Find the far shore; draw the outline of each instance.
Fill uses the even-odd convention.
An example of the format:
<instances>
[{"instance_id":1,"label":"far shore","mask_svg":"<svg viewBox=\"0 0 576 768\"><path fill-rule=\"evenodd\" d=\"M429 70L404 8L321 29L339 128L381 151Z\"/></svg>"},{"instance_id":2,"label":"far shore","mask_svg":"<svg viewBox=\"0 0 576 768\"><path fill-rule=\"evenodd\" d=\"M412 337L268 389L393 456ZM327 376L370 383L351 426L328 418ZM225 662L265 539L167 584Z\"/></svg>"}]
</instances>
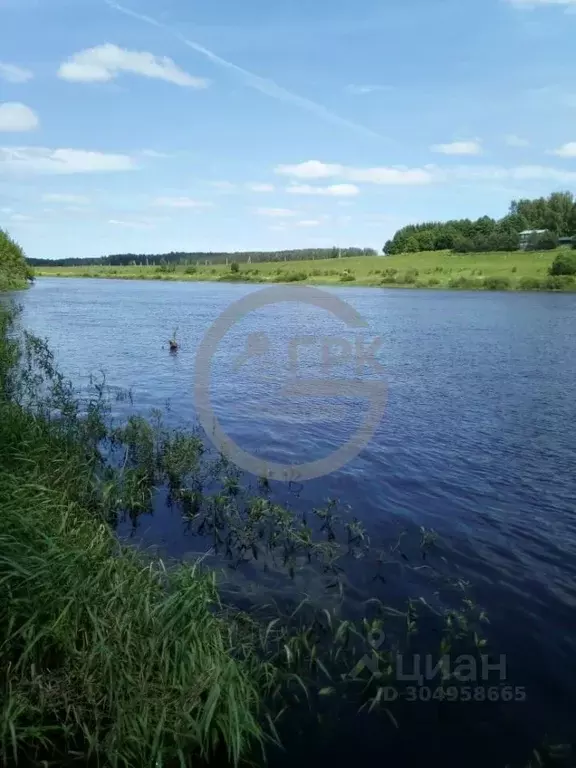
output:
<instances>
[{"instance_id":1,"label":"far shore","mask_svg":"<svg viewBox=\"0 0 576 768\"><path fill-rule=\"evenodd\" d=\"M391 256L366 256L304 261L284 261L252 263L162 265L158 266L108 266L40 267L35 270L36 277L63 277L137 280L234 282L261 284L299 283L303 284L417 288L422 289L576 291L576 282L572 276L549 276L549 268L556 255L556 251L458 254L448 251L435 251Z\"/></svg>"}]
</instances>

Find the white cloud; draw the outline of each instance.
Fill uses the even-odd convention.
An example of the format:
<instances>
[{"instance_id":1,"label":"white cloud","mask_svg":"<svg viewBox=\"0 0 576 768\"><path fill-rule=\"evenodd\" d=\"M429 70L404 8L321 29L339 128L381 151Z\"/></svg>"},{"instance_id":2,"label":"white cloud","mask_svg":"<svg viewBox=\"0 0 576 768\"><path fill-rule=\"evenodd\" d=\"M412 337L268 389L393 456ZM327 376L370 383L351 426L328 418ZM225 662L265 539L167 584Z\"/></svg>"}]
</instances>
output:
<instances>
[{"instance_id":1,"label":"white cloud","mask_svg":"<svg viewBox=\"0 0 576 768\"><path fill-rule=\"evenodd\" d=\"M126 171L136 169L133 158L124 154L114 154L83 150L71 149L53 149L38 147L0 147L0 172L49 174L62 175L81 173Z\"/></svg>"},{"instance_id":2,"label":"white cloud","mask_svg":"<svg viewBox=\"0 0 576 768\"><path fill-rule=\"evenodd\" d=\"M0 62L0 78L12 83L23 83L33 78L33 73L29 70L12 64Z\"/></svg>"},{"instance_id":3,"label":"white cloud","mask_svg":"<svg viewBox=\"0 0 576 768\"><path fill-rule=\"evenodd\" d=\"M521 148L531 146L529 141L518 136L514 134L510 134L504 137L505 142L508 146L513 147Z\"/></svg>"},{"instance_id":4,"label":"white cloud","mask_svg":"<svg viewBox=\"0 0 576 768\"><path fill-rule=\"evenodd\" d=\"M576 142L569 142L555 150L552 150L550 153L558 156L564 158L576 158Z\"/></svg>"},{"instance_id":5,"label":"white cloud","mask_svg":"<svg viewBox=\"0 0 576 768\"><path fill-rule=\"evenodd\" d=\"M68 203L74 205L86 205L90 203L90 200L86 196L73 194L49 193L42 196L42 200L45 202L51 202Z\"/></svg>"},{"instance_id":6,"label":"white cloud","mask_svg":"<svg viewBox=\"0 0 576 768\"><path fill-rule=\"evenodd\" d=\"M165 57L158 57L149 52L131 51L109 43L78 52L60 66L58 76L63 79L75 82L106 82L115 78L122 72L141 75L146 77L164 80L178 85L199 88L207 87L208 83L206 79L192 76L178 67L172 59Z\"/></svg>"},{"instance_id":7,"label":"white cloud","mask_svg":"<svg viewBox=\"0 0 576 768\"><path fill-rule=\"evenodd\" d=\"M21 103L15 102L5 102L0 105L0 131L9 132L21 132L35 129L39 124L38 118L32 109Z\"/></svg>"},{"instance_id":8,"label":"white cloud","mask_svg":"<svg viewBox=\"0 0 576 768\"><path fill-rule=\"evenodd\" d=\"M310 185L301 185L295 184L286 188L287 192L292 194L328 196L339 197L346 197L355 196L360 193L360 189L355 184L337 184L324 187L317 187Z\"/></svg>"},{"instance_id":9,"label":"white cloud","mask_svg":"<svg viewBox=\"0 0 576 768\"><path fill-rule=\"evenodd\" d=\"M250 191L260 193L264 193L273 192L275 188L274 185L266 183L249 183L245 185Z\"/></svg>"},{"instance_id":10,"label":"white cloud","mask_svg":"<svg viewBox=\"0 0 576 768\"><path fill-rule=\"evenodd\" d=\"M204 201L200 201L187 197L182 196L180 197L159 197L154 200L152 204L159 207L182 208L186 209L211 207L212 203Z\"/></svg>"},{"instance_id":11,"label":"white cloud","mask_svg":"<svg viewBox=\"0 0 576 768\"><path fill-rule=\"evenodd\" d=\"M10 216L10 220L14 222L24 222L31 221L32 217L28 215L24 214L14 213Z\"/></svg>"},{"instance_id":12,"label":"white cloud","mask_svg":"<svg viewBox=\"0 0 576 768\"><path fill-rule=\"evenodd\" d=\"M315 227L320 225L322 223L318 220L301 220L297 222L297 226L302 227Z\"/></svg>"},{"instance_id":13,"label":"white cloud","mask_svg":"<svg viewBox=\"0 0 576 768\"><path fill-rule=\"evenodd\" d=\"M450 143L437 144L432 146L431 149L434 152L449 155L476 155L481 154L482 148L480 142L477 140L471 140L469 141L457 141Z\"/></svg>"},{"instance_id":14,"label":"white cloud","mask_svg":"<svg viewBox=\"0 0 576 768\"><path fill-rule=\"evenodd\" d=\"M277 174L285 175L303 179L310 179L327 178L341 175L343 166L338 164L326 164L322 162L314 160L310 160L302 163L290 165L279 165L274 169Z\"/></svg>"},{"instance_id":15,"label":"white cloud","mask_svg":"<svg viewBox=\"0 0 576 768\"><path fill-rule=\"evenodd\" d=\"M287 218L292 217L297 215L297 212L291 209L279 208L258 208L255 212L259 215L268 217L277 218Z\"/></svg>"},{"instance_id":16,"label":"white cloud","mask_svg":"<svg viewBox=\"0 0 576 768\"><path fill-rule=\"evenodd\" d=\"M268 228L269 230L274 231L280 232L284 232L287 230L286 229L285 225L281 224L277 224L275 225L270 225Z\"/></svg>"},{"instance_id":17,"label":"white cloud","mask_svg":"<svg viewBox=\"0 0 576 768\"><path fill-rule=\"evenodd\" d=\"M363 182L386 185L416 185L427 184L432 181L432 176L428 169L412 169L401 166L391 167L358 168L335 164L327 164L314 160L293 165L280 165L275 168L276 173L302 179L314 179L334 177L340 177L355 182Z\"/></svg>"},{"instance_id":18,"label":"white cloud","mask_svg":"<svg viewBox=\"0 0 576 768\"><path fill-rule=\"evenodd\" d=\"M388 91L392 90L391 86L379 85L356 85L352 84L347 86L346 87L346 91L354 95L364 95L379 91Z\"/></svg>"}]
</instances>

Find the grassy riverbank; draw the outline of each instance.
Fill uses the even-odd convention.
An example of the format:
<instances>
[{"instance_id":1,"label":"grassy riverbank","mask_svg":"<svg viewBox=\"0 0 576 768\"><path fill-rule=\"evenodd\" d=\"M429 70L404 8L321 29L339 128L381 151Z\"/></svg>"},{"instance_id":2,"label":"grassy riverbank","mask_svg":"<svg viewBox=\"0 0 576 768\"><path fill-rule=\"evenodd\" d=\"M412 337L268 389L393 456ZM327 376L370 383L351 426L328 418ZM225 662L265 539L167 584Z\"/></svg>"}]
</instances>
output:
<instances>
[{"instance_id":1,"label":"grassy riverbank","mask_svg":"<svg viewBox=\"0 0 576 768\"><path fill-rule=\"evenodd\" d=\"M457 254L450 251L434 251L393 256L361 257L278 263L240 264L237 269L231 265L180 265L109 267L105 266L85 267L38 267L38 276L206 281L231 281L261 283L290 282L325 285L344 284L352 285L449 289L528 290L576 290L576 280L568 277L550 277L548 271L558 251Z\"/></svg>"}]
</instances>

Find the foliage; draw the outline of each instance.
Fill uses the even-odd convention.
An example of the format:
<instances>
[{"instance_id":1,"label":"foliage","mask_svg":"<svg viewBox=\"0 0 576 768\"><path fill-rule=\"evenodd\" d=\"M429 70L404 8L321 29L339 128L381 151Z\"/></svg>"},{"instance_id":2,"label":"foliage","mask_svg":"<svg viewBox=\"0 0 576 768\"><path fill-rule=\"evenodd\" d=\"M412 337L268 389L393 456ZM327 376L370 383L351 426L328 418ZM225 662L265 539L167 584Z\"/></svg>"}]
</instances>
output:
<instances>
[{"instance_id":1,"label":"foliage","mask_svg":"<svg viewBox=\"0 0 576 768\"><path fill-rule=\"evenodd\" d=\"M484 216L476 220L465 219L442 222L427 222L407 226L399 230L384 246L384 253L388 255L434 250L444 250L453 249L459 253L476 252L510 251L518 249L518 236L521 231L528 229L538 229L547 230L547 235L534 242L534 250L548 250L556 247L558 236L571 235L576 234L576 200L571 192L556 192L547 197L534 200L522 199L511 203L508 214L499 220Z\"/></svg>"},{"instance_id":2,"label":"foliage","mask_svg":"<svg viewBox=\"0 0 576 768\"><path fill-rule=\"evenodd\" d=\"M552 276L557 275L576 275L576 252L572 251L561 251L555 258L549 270L549 274Z\"/></svg>"},{"instance_id":3,"label":"foliage","mask_svg":"<svg viewBox=\"0 0 576 768\"><path fill-rule=\"evenodd\" d=\"M0 229L0 291L23 287L25 286L27 281L33 279L33 273L31 268L27 265L22 248L4 230Z\"/></svg>"},{"instance_id":4,"label":"foliage","mask_svg":"<svg viewBox=\"0 0 576 768\"><path fill-rule=\"evenodd\" d=\"M484 278L483 286L486 290L495 291L505 291L511 289L511 282L509 278L505 276L492 276Z\"/></svg>"},{"instance_id":5,"label":"foliage","mask_svg":"<svg viewBox=\"0 0 576 768\"><path fill-rule=\"evenodd\" d=\"M230 264L230 271L233 273L239 273L240 269L238 262L235 261Z\"/></svg>"}]
</instances>

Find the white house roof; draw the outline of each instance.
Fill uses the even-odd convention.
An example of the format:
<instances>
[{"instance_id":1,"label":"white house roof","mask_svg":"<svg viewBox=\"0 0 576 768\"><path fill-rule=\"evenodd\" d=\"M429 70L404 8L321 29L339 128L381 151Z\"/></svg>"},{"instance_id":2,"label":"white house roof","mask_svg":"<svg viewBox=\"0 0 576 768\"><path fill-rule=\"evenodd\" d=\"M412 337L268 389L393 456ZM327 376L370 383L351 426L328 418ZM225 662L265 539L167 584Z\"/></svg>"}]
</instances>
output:
<instances>
[{"instance_id":1,"label":"white house roof","mask_svg":"<svg viewBox=\"0 0 576 768\"><path fill-rule=\"evenodd\" d=\"M540 229L538 230L526 230L519 233L520 235L541 234L545 233L547 230Z\"/></svg>"}]
</instances>

